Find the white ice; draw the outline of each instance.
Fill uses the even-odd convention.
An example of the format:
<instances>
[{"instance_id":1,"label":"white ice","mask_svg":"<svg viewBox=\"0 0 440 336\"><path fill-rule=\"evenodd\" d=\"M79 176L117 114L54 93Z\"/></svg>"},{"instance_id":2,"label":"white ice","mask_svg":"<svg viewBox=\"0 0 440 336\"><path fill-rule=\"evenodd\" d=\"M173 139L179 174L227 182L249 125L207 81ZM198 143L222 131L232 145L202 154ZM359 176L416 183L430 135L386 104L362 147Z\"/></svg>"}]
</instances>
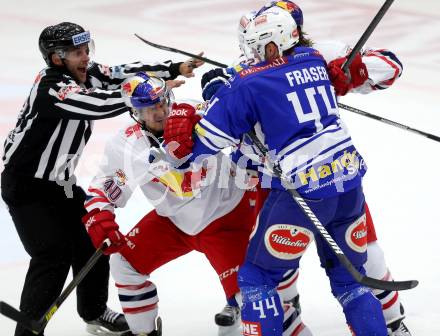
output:
<instances>
[{"instance_id":1,"label":"white ice","mask_svg":"<svg viewBox=\"0 0 440 336\"><path fill-rule=\"evenodd\" d=\"M205 51L207 57L226 63L231 63L238 53L235 31L241 13L260 7L265 1L237 0L170 0L166 1L126 0L64 1L2 0L0 14L0 108L0 138L4 138L16 121L16 117L38 71L44 66L37 44L38 35L45 26L67 20L79 23L92 31L96 45L96 61L106 64L116 64L138 60L152 61L169 59L184 60L182 56L156 50L143 44L132 35L136 32L155 42L194 52ZM439 204L440 143L377 121L343 111L342 115L351 130L355 143L368 162L369 171L365 179L365 191L373 214L380 243L385 250L387 262L396 279L418 279L421 283L415 290L399 293L407 311L407 324L415 336L440 335L440 255L439 251L440 221L436 208ZM404 64L403 76L391 89L366 96L345 97L342 102L440 136L439 76L440 64L440 2L433 0L414 1L401 0L395 2L368 42L370 46L391 48ZM163 318L165 335L189 335L200 336L217 335L212 316L224 305L223 294L215 274L203 256L197 253L191 253L154 272L152 278L158 286L160 298L160 313ZM354 44L383 2L379 0L297 0L305 14L305 29L314 40L335 39ZM316 336L348 336L342 312L330 293L328 282L312 248L303 259L299 284L304 319ZM1 224L0 271L0 299L17 307L28 261L3 202L0 207ZM126 117L97 122L95 131L83 157L78 172L81 184L86 187L94 172L104 143ZM85 336L84 326L75 311L75 296L71 295L48 325L46 335ZM117 211L118 221L125 231L152 207L139 195L135 195L128 208ZM175 91L178 97L200 98L200 74L209 68L199 69L197 78L187 80L187 86ZM13 335L14 323L0 315L0 335ZM120 309L112 284L110 306Z\"/></svg>"}]
</instances>

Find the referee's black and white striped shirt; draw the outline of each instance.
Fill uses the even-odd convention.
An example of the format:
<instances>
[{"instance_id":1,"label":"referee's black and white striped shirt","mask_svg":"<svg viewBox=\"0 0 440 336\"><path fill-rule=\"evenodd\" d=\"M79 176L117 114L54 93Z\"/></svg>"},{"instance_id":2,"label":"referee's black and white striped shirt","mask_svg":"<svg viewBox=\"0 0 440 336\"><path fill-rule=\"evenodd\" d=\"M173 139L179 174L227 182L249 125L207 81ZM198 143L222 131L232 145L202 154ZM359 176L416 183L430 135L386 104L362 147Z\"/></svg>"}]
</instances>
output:
<instances>
[{"instance_id":1,"label":"referee's black and white striped shirt","mask_svg":"<svg viewBox=\"0 0 440 336\"><path fill-rule=\"evenodd\" d=\"M166 79L173 79L179 75L179 63L168 62L152 65L145 64L140 62L110 67L94 63L88 70L87 82L80 86L65 70L51 67L43 69L38 75L29 95L22 108L15 127L9 134L4 143L3 161L5 166L5 171L22 176L32 177L52 181L68 180L72 175L83 150L91 134L93 126L93 120L112 117L128 111L120 90L120 86L124 79L140 71L146 71L151 74Z\"/></svg>"}]
</instances>

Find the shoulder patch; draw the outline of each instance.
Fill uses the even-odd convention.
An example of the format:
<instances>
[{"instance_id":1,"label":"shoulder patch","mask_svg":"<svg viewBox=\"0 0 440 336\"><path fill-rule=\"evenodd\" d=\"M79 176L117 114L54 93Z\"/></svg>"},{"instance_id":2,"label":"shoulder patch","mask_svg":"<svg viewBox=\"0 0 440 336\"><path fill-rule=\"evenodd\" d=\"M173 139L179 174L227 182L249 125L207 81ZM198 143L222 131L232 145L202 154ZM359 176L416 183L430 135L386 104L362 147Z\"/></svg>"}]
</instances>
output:
<instances>
[{"instance_id":1,"label":"shoulder patch","mask_svg":"<svg viewBox=\"0 0 440 336\"><path fill-rule=\"evenodd\" d=\"M198 114L205 114L203 113L207 110L209 103L208 101L204 101L206 102L198 103L195 107L197 115Z\"/></svg>"},{"instance_id":2,"label":"shoulder patch","mask_svg":"<svg viewBox=\"0 0 440 336\"><path fill-rule=\"evenodd\" d=\"M110 77L111 73L110 67L106 65L98 64L98 69L99 67L100 72L106 76Z\"/></svg>"},{"instance_id":3,"label":"shoulder patch","mask_svg":"<svg viewBox=\"0 0 440 336\"><path fill-rule=\"evenodd\" d=\"M76 84L72 85L69 84L60 88L57 92L57 98L62 101L71 93L76 93L81 91L82 90L80 86Z\"/></svg>"}]
</instances>

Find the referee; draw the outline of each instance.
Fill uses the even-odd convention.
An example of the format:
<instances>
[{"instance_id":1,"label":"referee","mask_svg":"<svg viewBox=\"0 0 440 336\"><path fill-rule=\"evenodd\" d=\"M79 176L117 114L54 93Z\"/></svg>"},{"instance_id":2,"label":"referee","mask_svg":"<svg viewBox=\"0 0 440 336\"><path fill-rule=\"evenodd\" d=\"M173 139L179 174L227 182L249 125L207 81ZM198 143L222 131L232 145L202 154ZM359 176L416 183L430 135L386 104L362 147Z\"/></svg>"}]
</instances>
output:
<instances>
[{"instance_id":1,"label":"referee","mask_svg":"<svg viewBox=\"0 0 440 336\"><path fill-rule=\"evenodd\" d=\"M121 85L124 79L139 71L146 71L165 79L172 79L180 75L193 77L192 69L200 65L198 61L149 65L140 62L112 67L104 66L90 61L94 46L89 33L75 23L64 22L44 29L39 38L39 48L48 66L39 73L19 115L16 125L5 140L3 160L5 168L1 176L1 193L25 249L31 258L21 296L20 310L32 319L39 320L61 292L71 266L75 276L95 251L81 220L86 213L83 205L86 197L85 192L75 184L74 169L91 134L94 120L113 117L128 111L120 90ZM91 333L102 335L119 335L128 329L124 316L107 308L109 270L108 257L102 257L77 288L77 308L79 314L87 324L87 330ZM14 336L29 336L35 335L18 324Z\"/></svg>"}]
</instances>

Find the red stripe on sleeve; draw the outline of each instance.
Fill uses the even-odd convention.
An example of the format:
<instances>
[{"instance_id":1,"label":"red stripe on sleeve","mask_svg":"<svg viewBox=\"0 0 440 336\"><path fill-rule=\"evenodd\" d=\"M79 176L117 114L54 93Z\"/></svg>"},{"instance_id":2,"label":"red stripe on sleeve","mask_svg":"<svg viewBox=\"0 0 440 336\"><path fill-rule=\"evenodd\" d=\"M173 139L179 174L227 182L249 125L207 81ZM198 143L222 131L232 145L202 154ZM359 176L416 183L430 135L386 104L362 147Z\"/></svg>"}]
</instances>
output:
<instances>
[{"instance_id":1,"label":"red stripe on sleeve","mask_svg":"<svg viewBox=\"0 0 440 336\"><path fill-rule=\"evenodd\" d=\"M111 204L111 203L107 198L103 197L95 197L90 201L85 203L84 206L86 208L96 203L102 202L100 203L106 203Z\"/></svg>"},{"instance_id":2,"label":"red stripe on sleeve","mask_svg":"<svg viewBox=\"0 0 440 336\"><path fill-rule=\"evenodd\" d=\"M93 188L89 188L88 191L92 193L95 193L103 197L107 197L106 196L103 191L102 191L98 189Z\"/></svg>"}]
</instances>

